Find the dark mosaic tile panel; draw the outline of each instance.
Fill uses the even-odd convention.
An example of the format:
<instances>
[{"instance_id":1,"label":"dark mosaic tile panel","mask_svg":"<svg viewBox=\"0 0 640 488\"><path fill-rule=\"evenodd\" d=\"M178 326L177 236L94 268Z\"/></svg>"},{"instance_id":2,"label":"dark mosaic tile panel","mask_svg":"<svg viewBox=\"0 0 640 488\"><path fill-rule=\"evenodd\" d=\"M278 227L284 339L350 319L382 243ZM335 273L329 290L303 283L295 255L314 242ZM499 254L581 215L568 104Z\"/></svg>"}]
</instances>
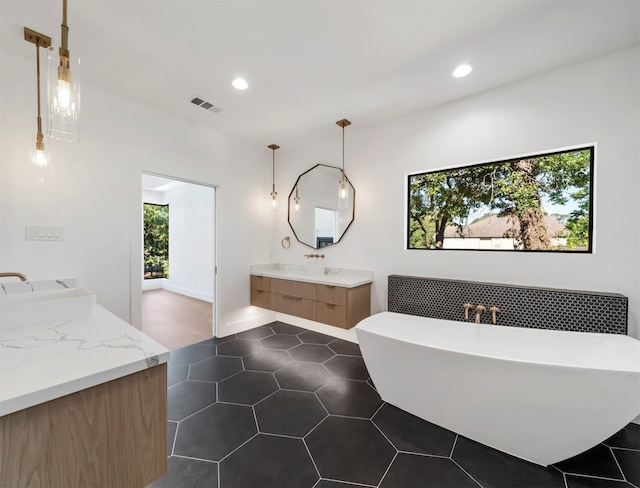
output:
<instances>
[{"instance_id":1,"label":"dark mosaic tile panel","mask_svg":"<svg viewBox=\"0 0 640 488\"><path fill-rule=\"evenodd\" d=\"M167 456L170 456L172 454L173 446L175 439L176 431L178 426L178 422L168 421L167 424Z\"/></svg>"},{"instance_id":2,"label":"dark mosaic tile panel","mask_svg":"<svg viewBox=\"0 0 640 488\"><path fill-rule=\"evenodd\" d=\"M215 382L226 378L243 370L242 360L236 357L216 356L199 362L190 367L188 378L191 380L195 380Z\"/></svg>"},{"instance_id":3,"label":"dark mosaic tile panel","mask_svg":"<svg viewBox=\"0 0 640 488\"><path fill-rule=\"evenodd\" d=\"M307 362L322 363L334 356L336 354L325 345L313 344L301 344L288 351L292 359L298 361Z\"/></svg>"},{"instance_id":4,"label":"dark mosaic tile panel","mask_svg":"<svg viewBox=\"0 0 640 488\"><path fill-rule=\"evenodd\" d=\"M187 380L173 386L168 389L167 403L168 411L168 420L179 421L203 408L216 402L216 384L212 383Z\"/></svg>"},{"instance_id":5,"label":"dark mosaic tile panel","mask_svg":"<svg viewBox=\"0 0 640 488\"><path fill-rule=\"evenodd\" d=\"M187 379L188 372L189 368L189 364L180 364L169 361L167 369L167 382L168 386L172 386Z\"/></svg>"},{"instance_id":6,"label":"dark mosaic tile panel","mask_svg":"<svg viewBox=\"0 0 640 488\"><path fill-rule=\"evenodd\" d=\"M329 381L331 378L325 369L319 364L293 362L274 373L281 388L286 389L309 391L315 391Z\"/></svg>"},{"instance_id":7,"label":"dark mosaic tile panel","mask_svg":"<svg viewBox=\"0 0 640 488\"><path fill-rule=\"evenodd\" d=\"M218 387L219 402L237 403L249 405L253 405L278 390L279 388L272 373L251 371L243 371L243 372L219 382Z\"/></svg>"},{"instance_id":8,"label":"dark mosaic tile panel","mask_svg":"<svg viewBox=\"0 0 640 488\"><path fill-rule=\"evenodd\" d=\"M247 406L216 403L181 422L179 426L173 451L175 455L218 461L222 459L257 433L257 429L252 408Z\"/></svg>"},{"instance_id":9,"label":"dark mosaic tile panel","mask_svg":"<svg viewBox=\"0 0 640 488\"><path fill-rule=\"evenodd\" d=\"M323 363L324 367L335 377L345 379L360 380L365 381L369 378L369 374L363 359L360 357L348 356L336 356Z\"/></svg>"},{"instance_id":10,"label":"dark mosaic tile panel","mask_svg":"<svg viewBox=\"0 0 640 488\"><path fill-rule=\"evenodd\" d=\"M225 459L220 464L220 482L223 487L235 488L264 488L268 487L289 488L312 488L320 478L301 439L296 439L259 434Z\"/></svg>"},{"instance_id":11,"label":"dark mosaic tile panel","mask_svg":"<svg viewBox=\"0 0 640 488\"><path fill-rule=\"evenodd\" d=\"M569 459L556 464L555 466L562 471L567 473L596 476L613 479L623 479L622 474L610 449L601 444L597 446Z\"/></svg>"},{"instance_id":12,"label":"dark mosaic tile panel","mask_svg":"<svg viewBox=\"0 0 640 488\"><path fill-rule=\"evenodd\" d=\"M261 346L266 349L287 350L301 344L300 340L296 336L290 335L285 335L277 334L260 340Z\"/></svg>"},{"instance_id":13,"label":"dark mosaic tile panel","mask_svg":"<svg viewBox=\"0 0 640 488\"><path fill-rule=\"evenodd\" d=\"M210 345L205 345L198 343L171 352L170 361L173 364L193 364L202 360L216 355L216 346Z\"/></svg>"},{"instance_id":14,"label":"dark mosaic tile panel","mask_svg":"<svg viewBox=\"0 0 640 488\"><path fill-rule=\"evenodd\" d=\"M251 329L237 334L237 338L242 339L261 339L273 335L273 332L271 328L258 327L258 328Z\"/></svg>"},{"instance_id":15,"label":"dark mosaic tile panel","mask_svg":"<svg viewBox=\"0 0 640 488\"><path fill-rule=\"evenodd\" d=\"M553 467L544 467L528 462L493 449L461 436L458 436L452 458L457 463L484 488L564 488L565 486L562 474Z\"/></svg>"},{"instance_id":16,"label":"dark mosaic tile panel","mask_svg":"<svg viewBox=\"0 0 640 488\"><path fill-rule=\"evenodd\" d=\"M372 420L395 446L398 450L410 452L443 456L450 456L456 438L456 434L448 430L419 418L392 405L386 404L376 413Z\"/></svg>"},{"instance_id":17,"label":"dark mosaic tile panel","mask_svg":"<svg viewBox=\"0 0 640 488\"><path fill-rule=\"evenodd\" d=\"M298 337L303 343L314 344L327 344L336 340L336 338L332 336L327 335L313 331L307 331L298 335Z\"/></svg>"},{"instance_id":18,"label":"dark mosaic tile panel","mask_svg":"<svg viewBox=\"0 0 640 488\"><path fill-rule=\"evenodd\" d=\"M348 341L340 339L337 339L330 343L329 342L329 347L337 354L345 355L358 356L362 356L362 354L358 344Z\"/></svg>"},{"instance_id":19,"label":"dark mosaic tile panel","mask_svg":"<svg viewBox=\"0 0 640 488\"><path fill-rule=\"evenodd\" d=\"M543 288L530 288L512 285L393 275L388 276L388 311L465 322L463 304L468 302L474 304L482 303L488 308L495 305L502 311L498 314L498 325L589 332L627 334L627 314L628 298L620 294ZM484 323L491 323L491 315L486 312L480 320ZM580 309L581 313L576 315L575 311ZM470 316L469 321L473 321L474 317Z\"/></svg>"},{"instance_id":20,"label":"dark mosaic tile panel","mask_svg":"<svg viewBox=\"0 0 640 488\"><path fill-rule=\"evenodd\" d=\"M397 452L370 421L359 419L329 416L304 439L320 473L321 477L341 481L345 481L373 485L377 485Z\"/></svg>"},{"instance_id":21,"label":"dark mosaic tile panel","mask_svg":"<svg viewBox=\"0 0 640 488\"><path fill-rule=\"evenodd\" d=\"M306 329L288 324L281 322L275 322L270 325L275 334L296 335L301 333L306 332Z\"/></svg>"},{"instance_id":22,"label":"dark mosaic tile panel","mask_svg":"<svg viewBox=\"0 0 640 488\"><path fill-rule=\"evenodd\" d=\"M623 481L609 480L601 478L597 478L574 475L566 475L567 488L637 488L632 485Z\"/></svg>"},{"instance_id":23,"label":"dark mosaic tile panel","mask_svg":"<svg viewBox=\"0 0 640 488\"><path fill-rule=\"evenodd\" d=\"M246 339L236 339L217 346L217 352L219 356L228 356L243 357L248 355L261 349L258 340Z\"/></svg>"},{"instance_id":24,"label":"dark mosaic tile panel","mask_svg":"<svg viewBox=\"0 0 640 488\"><path fill-rule=\"evenodd\" d=\"M440 458L399 453L393 462L389 470L384 477L379 487L384 488L410 488L422 486L428 486L424 483L428 480L428 485L443 488L478 488L477 483L471 478L457 465L450 459Z\"/></svg>"},{"instance_id":25,"label":"dark mosaic tile panel","mask_svg":"<svg viewBox=\"0 0 640 488\"><path fill-rule=\"evenodd\" d=\"M291 362L291 358L286 351L263 349L242 358L245 370L252 370L270 372L274 372Z\"/></svg>"},{"instance_id":26,"label":"dark mosaic tile panel","mask_svg":"<svg viewBox=\"0 0 640 488\"><path fill-rule=\"evenodd\" d=\"M168 465L167 474L151 483L148 488L218 488L218 463L172 456L168 458Z\"/></svg>"},{"instance_id":27,"label":"dark mosaic tile panel","mask_svg":"<svg viewBox=\"0 0 640 488\"><path fill-rule=\"evenodd\" d=\"M612 451L622 470L625 479L637 486L640 486L640 451L633 450L619 449L614 448Z\"/></svg>"},{"instance_id":28,"label":"dark mosaic tile panel","mask_svg":"<svg viewBox=\"0 0 640 488\"><path fill-rule=\"evenodd\" d=\"M280 390L256 405L254 409L260 432L298 437L303 437L322 420L328 415L319 400L313 393L300 391Z\"/></svg>"},{"instance_id":29,"label":"dark mosaic tile panel","mask_svg":"<svg viewBox=\"0 0 640 488\"><path fill-rule=\"evenodd\" d=\"M383 403L377 392L364 382L339 379L335 379L316 391L317 396L330 414L363 418L370 419Z\"/></svg>"},{"instance_id":30,"label":"dark mosaic tile panel","mask_svg":"<svg viewBox=\"0 0 640 488\"><path fill-rule=\"evenodd\" d=\"M605 441L603 443L611 447L616 447L640 450L640 425L631 423L614 435Z\"/></svg>"}]
</instances>

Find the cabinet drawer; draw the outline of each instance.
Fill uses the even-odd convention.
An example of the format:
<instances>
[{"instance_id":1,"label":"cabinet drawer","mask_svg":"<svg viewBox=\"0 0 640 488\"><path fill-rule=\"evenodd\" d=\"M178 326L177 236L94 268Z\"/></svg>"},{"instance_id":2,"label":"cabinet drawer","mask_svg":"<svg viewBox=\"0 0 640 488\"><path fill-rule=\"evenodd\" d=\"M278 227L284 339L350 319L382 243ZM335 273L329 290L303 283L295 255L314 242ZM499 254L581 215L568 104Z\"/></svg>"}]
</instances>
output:
<instances>
[{"instance_id":1,"label":"cabinet drawer","mask_svg":"<svg viewBox=\"0 0 640 488\"><path fill-rule=\"evenodd\" d=\"M300 317L311 320L316 320L316 302L313 300L282 294L273 294L274 309L279 312Z\"/></svg>"},{"instance_id":2,"label":"cabinet drawer","mask_svg":"<svg viewBox=\"0 0 640 488\"><path fill-rule=\"evenodd\" d=\"M278 294L311 300L316 300L316 285L311 283L305 283L297 281L278 279L271 279L271 293Z\"/></svg>"},{"instance_id":3,"label":"cabinet drawer","mask_svg":"<svg viewBox=\"0 0 640 488\"><path fill-rule=\"evenodd\" d=\"M259 290L269 292L271 284L271 278L267 277L260 276L254 275L250 275L250 288L253 290Z\"/></svg>"},{"instance_id":4,"label":"cabinet drawer","mask_svg":"<svg viewBox=\"0 0 640 488\"><path fill-rule=\"evenodd\" d=\"M317 321L342 328L347 328L347 311L345 306L335 305L322 302L317 302Z\"/></svg>"},{"instance_id":5,"label":"cabinet drawer","mask_svg":"<svg viewBox=\"0 0 640 488\"><path fill-rule=\"evenodd\" d=\"M316 285L317 301L335 305L346 306L347 304L347 292L346 288L342 287L326 285Z\"/></svg>"},{"instance_id":6,"label":"cabinet drawer","mask_svg":"<svg viewBox=\"0 0 640 488\"><path fill-rule=\"evenodd\" d=\"M250 301L251 305L256 306L263 308L269 309L273 309L273 295L269 292L255 289L251 289L250 297Z\"/></svg>"}]
</instances>

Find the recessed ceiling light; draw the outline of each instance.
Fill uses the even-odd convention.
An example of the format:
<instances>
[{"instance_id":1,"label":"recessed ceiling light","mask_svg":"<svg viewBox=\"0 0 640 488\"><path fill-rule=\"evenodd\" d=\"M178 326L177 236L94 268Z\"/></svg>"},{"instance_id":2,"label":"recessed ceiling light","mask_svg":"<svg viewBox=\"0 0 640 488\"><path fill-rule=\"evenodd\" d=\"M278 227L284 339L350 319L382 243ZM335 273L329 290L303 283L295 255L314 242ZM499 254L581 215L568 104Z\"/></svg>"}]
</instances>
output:
<instances>
[{"instance_id":1,"label":"recessed ceiling light","mask_svg":"<svg viewBox=\"0 0 640 488\"><path fill-rule=\"evenodd\" d=\"M232 86L239 90L244 90L248 88L248 84L244 79L240 78L233 79Z\"/></svg>"},{"instance_id":2,"label":"recessed ceiling light","mask_svg":"<svg viewBox=\"0 0 640 488\"><path fill-rule=\"evenodd\" d=\"M461 64L454 70L453 75L454 77L459 78L464 77L470 74L474 68L474 64Z\"/></svg>"}]
</instances>

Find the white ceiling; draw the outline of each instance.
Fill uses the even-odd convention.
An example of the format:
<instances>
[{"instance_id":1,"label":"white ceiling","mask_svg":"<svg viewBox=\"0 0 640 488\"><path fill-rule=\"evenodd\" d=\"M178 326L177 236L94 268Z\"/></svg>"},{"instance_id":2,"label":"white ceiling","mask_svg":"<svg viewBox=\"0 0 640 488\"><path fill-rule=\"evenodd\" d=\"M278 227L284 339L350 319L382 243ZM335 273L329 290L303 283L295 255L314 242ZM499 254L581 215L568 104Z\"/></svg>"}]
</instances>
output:
<instances>
[{"instance_id":1,"label":"white ceiling","mask_svg":"<svg viewBox=\"0 0 640 488\"><path fill-rule=\"evenodd\" d=\"M229 1L211 0L68 0L69 47L72 55L82 58L82 79L258 147L275 143L285 148L332 135L341 136L335 121L347 117L353 124L348 131L415 112L567 65L640 44L640 0L349 0ZM62 0L0 0L0 49L31 59L34 47L23 39L24 25L52 37L54 46L59 46ZM471 61L478 67L468 78L454 79L450 74L458 63ZM196 95L223 109L217 115L189 103ZM233 77L245 76L250 88L242 92L230 87Z\"/></svg>"}]
</instances>

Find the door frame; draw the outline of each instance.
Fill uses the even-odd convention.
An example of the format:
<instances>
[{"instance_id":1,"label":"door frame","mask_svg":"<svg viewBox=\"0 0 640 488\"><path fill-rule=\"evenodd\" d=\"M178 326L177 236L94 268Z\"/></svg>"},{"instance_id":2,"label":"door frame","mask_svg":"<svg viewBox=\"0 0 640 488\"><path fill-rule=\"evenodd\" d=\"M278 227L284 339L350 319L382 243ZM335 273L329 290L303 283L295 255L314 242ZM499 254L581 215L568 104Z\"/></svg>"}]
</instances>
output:
<instances>
[{"instance_id":1,"label":"door frame","mask_svg":"<svg viewBox=\"0 0 640 488\"><path fill-rule=\"evenodd\" d=\"M142 174L156 176L168 179L212 188L214 192L214 215L213 230L214 234L213 245L213 288L212 334L214 338L218 336L219 318L220 309L219 302L218 264L219 260L219 237L218 233L219 211L219 185L207 182L199 181L141 169L132 169L131 179L130 210L130 322L135 328L142 329L142 312L141 308L142 291L141 270L143 270L143 261L142 257L144 252L143 231Z\"/></svg>"}]
</instances>

